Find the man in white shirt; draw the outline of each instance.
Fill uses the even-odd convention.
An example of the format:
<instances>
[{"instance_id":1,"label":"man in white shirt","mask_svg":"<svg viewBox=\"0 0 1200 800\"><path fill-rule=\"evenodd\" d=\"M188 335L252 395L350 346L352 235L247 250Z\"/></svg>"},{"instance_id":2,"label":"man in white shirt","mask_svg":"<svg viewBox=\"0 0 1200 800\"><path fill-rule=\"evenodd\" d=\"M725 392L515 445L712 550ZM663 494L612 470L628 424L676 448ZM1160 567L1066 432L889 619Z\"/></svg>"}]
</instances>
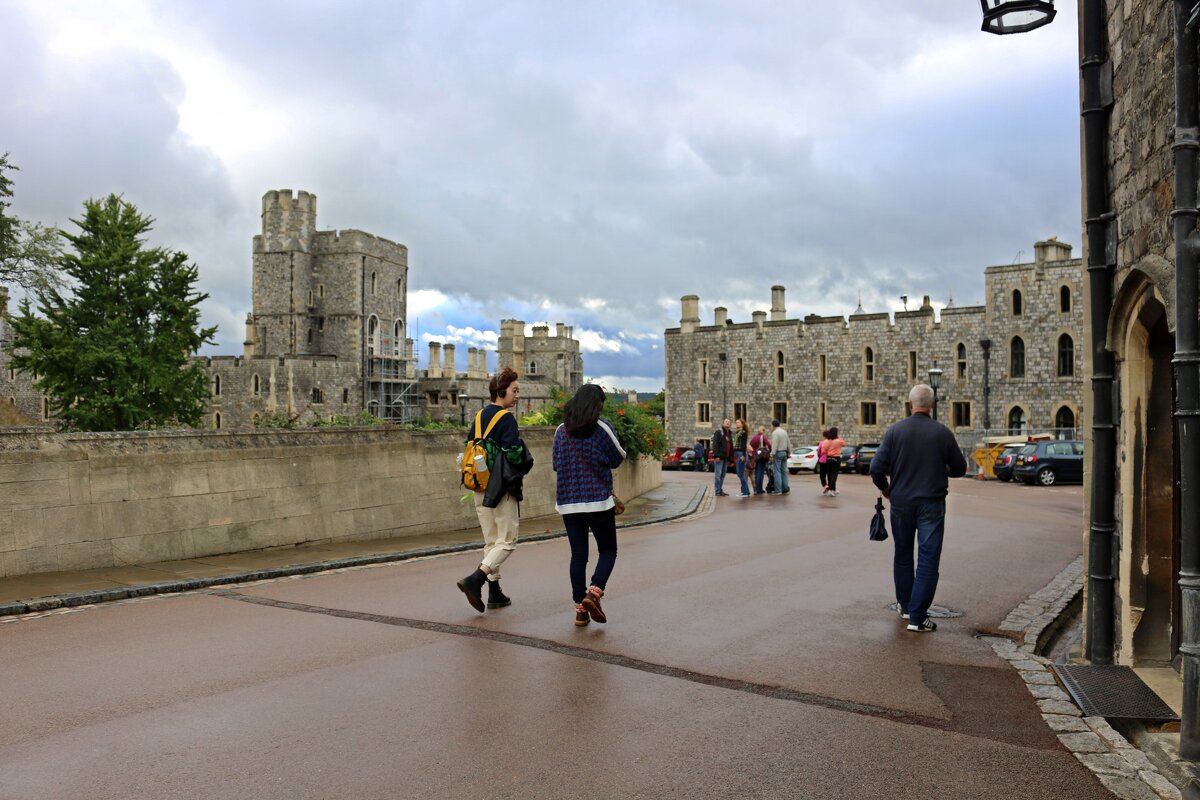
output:
<instances>
[{"instance_id":1,"label":"man in white shirt","mask_svg":"<svg viewBox=\"0 0 1200 800\"><path fill-rule=\"evenodd\" d=\"M791 449L789 437L785 429L780 424L780 420L772 420L772 432L770 437L775 483L775 492L781 494L789 493L787 461Z\"/></svg>"}]
</instances>

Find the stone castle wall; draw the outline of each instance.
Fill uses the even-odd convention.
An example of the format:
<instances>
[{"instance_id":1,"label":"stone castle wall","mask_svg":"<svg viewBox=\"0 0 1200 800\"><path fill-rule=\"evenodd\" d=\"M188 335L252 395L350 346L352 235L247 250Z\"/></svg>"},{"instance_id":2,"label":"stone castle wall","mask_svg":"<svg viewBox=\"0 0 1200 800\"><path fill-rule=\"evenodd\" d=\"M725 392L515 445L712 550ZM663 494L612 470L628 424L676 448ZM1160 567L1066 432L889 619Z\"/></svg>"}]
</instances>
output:
<instances>
[{"instance_id":1,"label":"stone castle wall","mask_svg":"<svg viewBox=\"0 0 1200 800\"><path fill-rule=\"evenodd\" d=\"M455 459L463 444L459 431L416 433L392 429L226 432L82 434L0 432L0 577L147 563L295 544L393 538L477 527L473 504L463 501ZM536 428L521 431L538 465L526 480L522 515L530 517L554 513L554 473L549 467L552 429ZM662 481L657 462L625 464L617 474L617 490L623 498L637 496Z\"/></svg>"},{"instance_id":2,"label":"stone castle wall","mask_svg":"<svg viewBox=\"0 0 1200 800\"><path fill-rule=\"evenodd\" d=\"M1047 241L1035 263L989 268L985 273L987 305L943 309L939 319L928 305L915 311L830 317L785 318L782 287L774 287L771 321L765 312L756 312L754 322L729 325L724 308L717 308L713 325L698 325L698 297L685 298L681 327L666 330L668 432L673 446L708 438L721 419L743 409L751 426L768 425L774 416L784 417L794 443L815 443L826 426L837 426L842 437L851 442L877 442L888 425L905 417L908 390L917 382L926 382L933 362L944 371L938 395L939 419L952 427L965 444L984 433L983 362L981 339L990 340L988 426L992 434L1006 433L1014 408L1022 411L1028 430L1051 430L1063 408L1069 409L1077 429L1083 408L1083 273L1081 261L1069 258L1069 247ZM1013 377L1010 355L1015 336L1025 345L1025 377ZM1058 375L1058 346L1063 333L1070 337L1073 353L1067 375ZM1013 291L1021 291L1021 314L1014 313ZM1064 286L1069 294L1068 312L1060 310Z\"/></svg>"}]
</instances>

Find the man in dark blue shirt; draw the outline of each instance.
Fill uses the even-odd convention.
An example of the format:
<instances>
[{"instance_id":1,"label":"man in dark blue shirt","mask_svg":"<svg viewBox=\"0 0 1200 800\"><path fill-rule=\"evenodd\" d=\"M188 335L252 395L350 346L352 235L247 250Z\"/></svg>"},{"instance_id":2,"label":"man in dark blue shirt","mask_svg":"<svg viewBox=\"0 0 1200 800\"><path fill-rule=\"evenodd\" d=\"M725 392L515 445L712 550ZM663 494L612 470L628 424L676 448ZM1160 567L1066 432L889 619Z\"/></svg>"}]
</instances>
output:
<instances>
[{"instance_id":1,"label":"man in dark blue shirt","mask_svg":"<svg viewBox=\"0 0 1200 800\"><path fill-rule=\"evenodd\" d=\"M871 463L870 471L873 482L891 503L890 515L895 546L894 581L900 616L908 620L907 630L919 632L934 632L938 626L926 617L937 587L944 530L948 477L962 477L966 470L966 461L951 431L928 416L934 400L932 387L919 383L909 394L912 415L888 428ZM914 541L918 556L914 572Z\"/></svg>"}]
</instances>

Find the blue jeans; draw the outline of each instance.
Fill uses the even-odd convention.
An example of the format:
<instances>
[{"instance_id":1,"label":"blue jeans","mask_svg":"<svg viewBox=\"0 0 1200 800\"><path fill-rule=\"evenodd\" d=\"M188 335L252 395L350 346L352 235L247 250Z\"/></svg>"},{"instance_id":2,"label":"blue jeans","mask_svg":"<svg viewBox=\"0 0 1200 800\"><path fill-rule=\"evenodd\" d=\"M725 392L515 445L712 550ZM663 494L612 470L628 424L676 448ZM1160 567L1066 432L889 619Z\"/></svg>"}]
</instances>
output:
<instances>
[{"instance_id":1,"label":"blue jeans","mask_svg":"<svg viewBox=\"0 0 1200 800\"><path fill-rule=\"evenodd\" d=\"M598 558L590 583L603 590L612 572L617 555L617 544L615 515L612 509L604 511L583 513L564 514L563 519L571 551L569 570L573 600L577 605L583 598L587 588L585 578L589 552L588 532L590 528L597 542Z\"/></svg>"},{"instance_id":2,"label":"blue jeans","mask_svg":"<svg viewBox=\"0 0 1200 800\"><path fill-rule=\"evenodd\" d=\"M910 623L919 624L925 620L936 590L939 576L939 567L944 535L946 502L924 502L902 507L892 505L890 511L893 539L895 544L894 567L894 579L897 601L901 609L909 614ZM914 542L918 552L914 571Z\"/></svg>"},{"instance_id":3,"label":"blue jeans","mask_svg":"<svg viewBox=\"0 0 1200 800\"><path fill-rule=\"evenodd\" d=\"M767 458L758 458L755 463L754 478L754 490L757 495L763 493L763 481L768 465Z\"/></svg>"},{"instance_id":4,"label":"blue jeans","mask_svg":"<svg viewBox=\"0 0 1200 800\"><path fill-rule=\"evenodd\" d=\"M787 467L787 452L773 454L772 458L775 478L775 491L781 493L789 490L789 473Z\"/></svg>"},{"instance_id":5,"label":"blue jeans","mask_svg":"<svg viewBox=\"0 0 1200 800\"><path fill-rule=\"evenodd\" d=\"M746 469L747 457L745 451L736 451L735 458L735 465L736 473L740 481L742 495L750 495L750 488L746 476Z\"/></svg>"},{"instance_id":6,"label":"blue jeans","mask_svg":"<svg viewBox=\"0 0 1200 800\"><path fill-rule=\"evenodd\" d=\"M723 484L727 468L727 462L721 458L716 458L713 463L714 479L714 486L716 494L723 494Z\"/></svg>"}]
</instances>

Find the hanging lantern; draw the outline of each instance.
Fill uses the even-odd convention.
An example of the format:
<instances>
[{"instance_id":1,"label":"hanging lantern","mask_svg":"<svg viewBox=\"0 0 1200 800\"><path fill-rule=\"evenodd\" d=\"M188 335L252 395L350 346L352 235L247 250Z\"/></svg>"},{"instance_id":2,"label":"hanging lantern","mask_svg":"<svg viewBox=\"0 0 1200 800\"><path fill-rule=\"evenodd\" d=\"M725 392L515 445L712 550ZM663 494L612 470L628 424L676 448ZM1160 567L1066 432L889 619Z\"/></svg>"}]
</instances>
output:
<instances>
[{"instance_id":1,"label":"hanging lantern","mask_svg":"<svg viewBox=\"0 0 1200 800\"><path fill-rule=\"evenodd\" d=\"M980 0L983 14L982 31L1001 35L1027 32L1048 24L1052 21L1056 13L1053 7L1053 0Z\"/></svg>"}]
</instances>

